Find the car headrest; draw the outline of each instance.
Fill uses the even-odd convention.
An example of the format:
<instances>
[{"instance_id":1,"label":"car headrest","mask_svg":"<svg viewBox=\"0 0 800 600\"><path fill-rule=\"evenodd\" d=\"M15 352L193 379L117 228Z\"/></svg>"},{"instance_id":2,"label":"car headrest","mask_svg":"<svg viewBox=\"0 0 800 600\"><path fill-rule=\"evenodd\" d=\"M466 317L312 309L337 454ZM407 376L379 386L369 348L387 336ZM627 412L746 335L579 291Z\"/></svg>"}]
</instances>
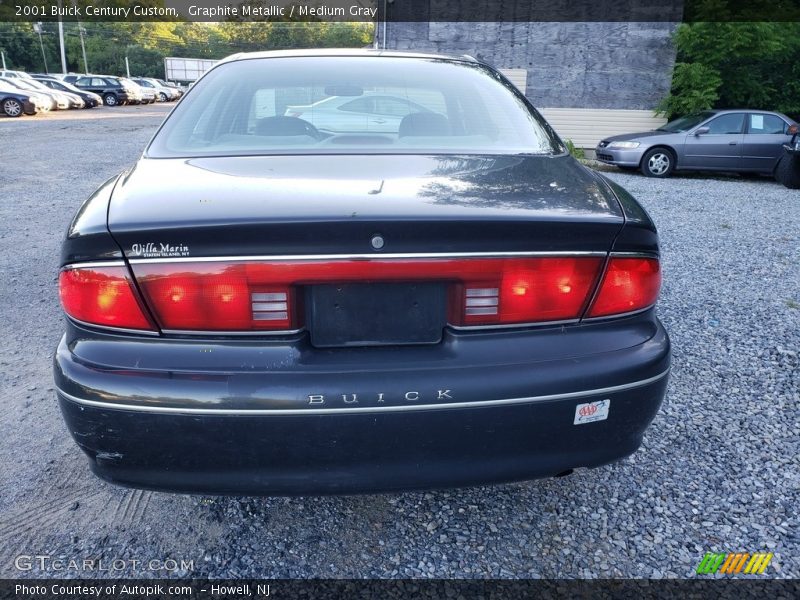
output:
<instances>
[{"instance_id":1,"label":"car headrest","mask_svg":"<svg viewBox=\"0 0 800 600\"><path fill-rule=\"evenodd\" d=\"M431 112L419 112L406 115L401 121L398 130L398 137L415 136L438 136L450 134L450 128L448 119L444 116L440 114Z\"/></svg>"},{"instance_id":2,"label":"car headrest","mask_svg":"<svg viewBox=\"0 0 800 600\"><path fill-rule=\"evenodd\" d=\"M257 135L268 136L288 136L309 135L309 128L306 122L296 117L278 116L259 118L256 123L255 132Z\"/></svg>"}]
</instances>

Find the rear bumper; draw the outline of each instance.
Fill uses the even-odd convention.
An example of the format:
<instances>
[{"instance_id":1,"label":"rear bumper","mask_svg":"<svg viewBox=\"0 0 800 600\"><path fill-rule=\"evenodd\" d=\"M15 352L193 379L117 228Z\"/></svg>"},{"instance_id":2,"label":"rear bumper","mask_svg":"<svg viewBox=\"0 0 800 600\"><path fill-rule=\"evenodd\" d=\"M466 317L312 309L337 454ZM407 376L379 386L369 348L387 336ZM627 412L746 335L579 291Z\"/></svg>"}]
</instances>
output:
<instances>
[{"instance_id":1,"label":"rear bumper","mask_svg":"<svg viewBox=\"0 0 800 600\"><path fill-rule=\"evenodd\" d=\"M627 334L651 332L645 341L613 351L587 352L585 356L545 360L527 345L542 332L470 336L448 334L439 349L374 349L379 356L395 352L408 359L413 352L428 352L430 367L376 369L357 361L368 353L350 350L339 353L337 369L316 368L300 356L292 369L251 372L134 371L86 363L97 341L62 340L54 361L60 406L74 439L89 457L92 470L102 478L122 485L184 492L268 495L371 492L460 486L553 476L575 468L600 466L634 453L665 396L669 365L669 339L653 315L628 319ZM575 425L577 406L600 400L610 400L608 419ZM579 337L554 328L549 346L555 356L565 351L553 339ZM486 353L486 368L465 367L473 351ZM610 334L615 328L584 327L584 342L594 335ZM436 361L460 344L462 361ZM519 350L517 362L509 362L509 344ZM202 344L192 342L179 350L201 351ZM159 340L162 361L170 353Z\"/></svg>"}]
</instances>

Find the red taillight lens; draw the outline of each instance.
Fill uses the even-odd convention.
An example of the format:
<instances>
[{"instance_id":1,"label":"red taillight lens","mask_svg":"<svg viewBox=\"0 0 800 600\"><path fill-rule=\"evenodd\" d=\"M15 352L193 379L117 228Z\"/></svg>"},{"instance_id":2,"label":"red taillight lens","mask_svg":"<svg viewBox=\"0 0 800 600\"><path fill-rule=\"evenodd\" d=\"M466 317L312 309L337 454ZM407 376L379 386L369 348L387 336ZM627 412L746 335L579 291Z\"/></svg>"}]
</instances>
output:
<instances>
[{"instance_id":1,"label":"red taillight lens","mask_svg":"<svg viewBox=\"0 0 800 600\"><path fill-rule=\"evenodd\" d=\"M68 316L86 323L119 328L154 331L154 327L144 312L128 275L127 268L123 266L71 268L62 270L59 276L59 292L62 305Z\"/></svg>"},{"instance_id":2,"label":"red taillight lens","mask_svg":"<svg viewBox=\"0 0 800 600\"><path fill-rule=\"evenodd\" d=\"M137 278L157 320L163 329L204 331L283 330L292 328L292 311L290 307L290 291L288 286L263 286L248 275L246 265L176 265L178 272L173 265L143 265L136 268Z\"/></svg>"},{"instance_id":3,"label":"red taillight lens","mask_svg":"<svg viewBox=\"0 0 800 600\"><path fill-rule=\"evenodd\" d=\"M464 309L461 324L466 325L523 323L577 319L581 314L597 279L601 259L586 257L561 258L507 259L502 261L495 272L485 272L483 280L475 283L468 282L464 284Z\"/></svg>"},{"instance_id":4,"label":"red taillight lens","mask_svg":"<svg viewBox=\"0 0 800 600\"><path fill-rule=\"evenodd\" d=\"M450 322L455 325L507 324L576 319L581 316L597 280L602 259L594 257L537 257L531 258L396 259L279 261L270 262L133 264L133 270L152 312L162 329L207 331L282 330L297 328L302 324L295 292L303 286L326 283L440 281L451 284L450 305Z\"/></svg>"},{"instance_id":5,"label":"red taillight lens","mask_svg":"<svg viewBox=\"0 0 800 600\"><path fill-rule=\"evenodd\" d=\"M610 259L597 296L587 316L596 317L627 313L647 308L656 302L660 288L661 280L659 261L654 258L633 258L615 257Z\"/></svg>"}]
</instances>

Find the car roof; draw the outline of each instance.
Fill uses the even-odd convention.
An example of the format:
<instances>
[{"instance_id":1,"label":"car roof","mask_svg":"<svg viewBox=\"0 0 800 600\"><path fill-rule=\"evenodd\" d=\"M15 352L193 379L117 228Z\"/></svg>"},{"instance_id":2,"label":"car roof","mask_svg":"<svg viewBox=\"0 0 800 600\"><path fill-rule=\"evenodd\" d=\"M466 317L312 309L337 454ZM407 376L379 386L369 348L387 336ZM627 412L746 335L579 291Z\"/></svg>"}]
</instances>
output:
<instances>
[{"instance_id":1,"label":"car roof","mask_svg":"<svg viewBox=\"0 0 800 600\"><path fill-rule=\"evenodd\" d=\"M349 49L345 48L337 49L300 49L239 53L223 58L218 64L242 60L266 58L307 57L393 57L427 59L433 58L464 62L479 63L476 59L467 55L456 55L393 50L382 50L366 48Z\"/></svg>"}]
</instances>

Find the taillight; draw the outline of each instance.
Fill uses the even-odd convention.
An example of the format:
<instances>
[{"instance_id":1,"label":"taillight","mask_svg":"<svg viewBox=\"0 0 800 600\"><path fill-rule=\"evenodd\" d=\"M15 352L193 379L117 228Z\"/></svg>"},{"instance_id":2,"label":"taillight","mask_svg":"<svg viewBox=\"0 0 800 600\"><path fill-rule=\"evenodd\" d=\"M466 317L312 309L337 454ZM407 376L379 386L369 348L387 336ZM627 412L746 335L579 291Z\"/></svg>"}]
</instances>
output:
<instances>
[{"instance_id":1,"label":"taillight","mask_svg":"<svg viewBox=\"0 0 800 600\"><path fill-rule=\"evenodd\" d=\"M587 315L589 317L598 317L633 312L647 308L656 303L661 283L660 267L658 259L651 258L611 257L596 297Z\"/></svg>"},{"instance_id":2,"label":"taillight","mask_svg":"<svg viewBox=\"0 0 800 600\"><path fill-rule=\"evenodd\" d=\"M551 257L526 259L506 259L482 274L480 281L463 283L463 312L457 325L473 325L528 323L576 319L580 317L597 280L601 259L592 257L574 257L560 258Z\"/></svg>"},{"instance_id":3,"label":"taillight","mask_svg":"<svg viewBox=\"0 0 800 600\"><path fill-rule=\"evenodd\" d=\"M449 285L448 322L456 326L490 326L579 320L582 316L599 317L630 313L653 306L660 288L660 268L656 258L611 257L598 285L603 258L591 256L572 257L328 259L219 262L139 263L131 265L143 296L158 326L168 331L287 331L303 326L302 288L316 284L437 281ZM91 324L128 329L156 331L124 266L89 266L64 269L58 278L62 303L69 317ZM596 297L587 310L591 296Z\"/></svg>"},{"instance_id":4,"label":"taillight","mask_svg":"<svg viewBox=\"0 0 800 600\"><path fill-rule=\"evenodd\" d=\"M59 275L59 292L62 305L67 315L77 320L90 324L127 329L155 331L154 327L145 313L137 298L137 294L128 275L127 267L122 266L89 266L63 269Z\"/></svg>"},{"instance_id":5,"label":"taillight","mask_svg":"<svg viewBox=\"0 0 800 600\"><path fill-rule=\"evenodd\" d=\"M286 330L302 327L302 312L299 303L303 286L326 283L439 281L450 284L449 322L461 326L522 323L579 319L598 279L602 259L597 257L538 257L529 258L387 259L349 260L342 259L258 262L215 262L139 263L132 266L143 294L159 325L165 330L230 331Z\"/></svg>"},{"instance_id":6,"label":"taillight","mask_svg":"<svg viewBox=\"0 0 800 600\"><path fill-rule=\"evenodd\" d=\"M288 286L271 284L261 285L252 277L248 277L248 270L245 265L204 265L178 266L179 271L160 265L155 270L140 266L135 268L138 280L157 321L164 330L204 331L284 330L294 328L294 311L292 293ZM142 271L151 273L142 276Z\"/></svg>"}]
</instances>

